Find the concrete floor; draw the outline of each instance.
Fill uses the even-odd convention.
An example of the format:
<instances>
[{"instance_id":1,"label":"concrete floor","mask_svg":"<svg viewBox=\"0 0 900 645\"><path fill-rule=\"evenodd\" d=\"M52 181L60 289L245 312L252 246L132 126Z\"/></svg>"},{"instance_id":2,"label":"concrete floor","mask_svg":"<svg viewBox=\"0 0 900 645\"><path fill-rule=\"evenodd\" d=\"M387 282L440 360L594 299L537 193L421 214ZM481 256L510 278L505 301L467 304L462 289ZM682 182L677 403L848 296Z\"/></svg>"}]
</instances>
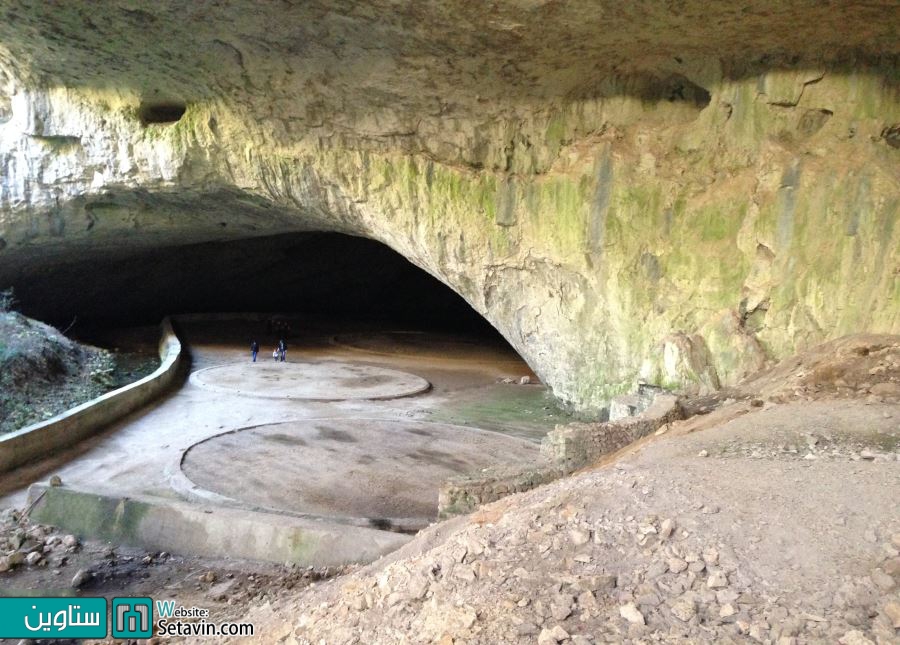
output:
<instances>
[{"instance_id":1,"label":"concrete floor","mask_svg":"<svg viewBox=\"0 0 900 645\"><path fill-rule=\"evenodd\" d=\"M334 418L270 424L217 436L191 447L182 463L182 471L193 485L260 508L331 517L362 518L395 525L425 525L436 517L439 486L451 476L502 463L525 463L537 459L540 451L535 444L501 434L421 421ZM238 454L240 467L233 467Z\"/></svg>"},{"instance_id":2,"label":"concrete floor","mask_svg":"<svg viewBox=\"0 0 900 645\"><path fill-rule=\"evenodd\" d=\"M371 487L373 500L382 484L397 491L417 480L395 505L383 501L365 516L414 514L421 517L436 499L436 485L443 476L486 466L506 453L516 460L537 454L536 441L562 419L560 412L549 403L542 385L506 385L499 381L534 374L508 347L478 340L438 336L432 348L427 336L342 329L351 343L336 343L334 327L309 323L289 337L288 365L274 365L269 349L268 364L249 364L249 338L258 337L263 345L262 360L266 361L262 322L223 319L180 321L180 332L190 353L194 376L171 394L67 452L0 477L0 508L24 505L28 485L58 473L67 487L100 495L163 500L180 498L172 482L183 475L180 471L183 456L193 446L213 436L250 427L267 426L269 453L260 450L261 442L239 442L228 452L218 439L197 449L196 458L186 459L190 471L207 485L217 479L210 465L213 455L231 468L218 470L222 494L250 487L244 497L267 509L297 510L291 492L303 489L303 465L296 465L297 478L282 483L277 475L286 463L296 463L271 437L303 435L311 420L329 419L334 427L357 438L369 428L369 439L351 450L341 446L355 462L342 468L352 470L357 484L301 508L323 514L359 514L364 507L346 498ZM206 368L238 364L245 367L225 369L225 376L236 370L261 368L259 376L281 367L294 377L311 367L344 380L338 385L354 395L374 389L364 386L365 378L387 374L378 370L393 370L386 382L376 378L377 390L391 385L395 394L413 394L423 379L432 385L430 391L387 401L347 397L332 401L244 396L197 381L196 373ZM489 419L496 435L435 424L433 437L408 432L412 426L392 425L387 421L448 421L456 425L477 423L479 418ZM334 440L325 438L309 458L320 459ZM269 394L281 386L265 378L256 384ZM377 448L381 458L362 464L359 458ZM263 478L257 482L232 478L237 471ZM410 470L405 482L393 480L397 468ZM409 450L428 457L412 463ZM328 464L340 464L340 452L333 453ZM341 477L336 472L329 486L336 486ZM268 454L276 467L269 468ZM362 379L356 389L354 379Z\"/></svg>"},{"instance_id":3,"label":"concrete floor","mask_svg":"<svg viewBox=\"0 0 900 645\"><path fill-rule=\"evenodd\" d=\"M273 399L293 399L313 401L367 400L391 399L414 395L427 391L430 387L428 381L412 374L373 366L333 361L313 362L278 362L271 358L254 362L246 361L202 369L193 373L190 380L196 386L228 396L237 395Z\"/></svg>"}]
</instances>

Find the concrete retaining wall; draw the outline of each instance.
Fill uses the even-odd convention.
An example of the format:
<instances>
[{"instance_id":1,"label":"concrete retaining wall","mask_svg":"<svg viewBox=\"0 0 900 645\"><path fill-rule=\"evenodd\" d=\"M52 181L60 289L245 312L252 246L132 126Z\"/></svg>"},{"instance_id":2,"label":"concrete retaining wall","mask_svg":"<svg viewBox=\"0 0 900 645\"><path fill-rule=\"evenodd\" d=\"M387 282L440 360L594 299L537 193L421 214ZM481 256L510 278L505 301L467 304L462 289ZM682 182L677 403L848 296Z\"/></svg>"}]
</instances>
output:
<instances>
[{"instance_id":1,"label":"concrete retaining wall","mask_svg":"<svg viewBox=\"0 0 900 645\"><path fill-rule=\"evenodd\" d=\"M290 562L306 566L332 566L353 563L367 563L395 550L413 538L409 535L233 508L200 506L176 501L107 497L63 487L33 485L29 490L29 503L35 503L30 516L36 521L56 526L80 536L88 536L153 551L167 551L172 553L247 559L280 563Z\"/></svg>"},{"instance_id":2,"label":"concrete retaining wall","mask_svg":"<svg viewBox=\"0 0 900 645\"><path fill-rule=\"evenodd\" d=\"M614 452L641 438L653 433L662 426L673 421L683 418L683 412L677 398L672 395L657 395L650 406L640 415L603 423L574 423L558 427L547 435L542 443L542 452L562 468L570 472L594 462L604 455Z\"/></svg>"},{"instance_id":3,"label":"concrete retaining wall","mask_svg":"<svg viewBox=\"0 0 900 645\"><path fill-rule=\"evenodd\" d=\"M161 337L159 345L160 367L151 374L135 382L96 398L45 421L31 425L12 433L0 437L0 472L9 471L28 462L42 458L69 447L143 406L166 390L176 378L182 357L182 346L172 327L170 320L166 317L161 324Z\"/></svg>"}]
</instances>

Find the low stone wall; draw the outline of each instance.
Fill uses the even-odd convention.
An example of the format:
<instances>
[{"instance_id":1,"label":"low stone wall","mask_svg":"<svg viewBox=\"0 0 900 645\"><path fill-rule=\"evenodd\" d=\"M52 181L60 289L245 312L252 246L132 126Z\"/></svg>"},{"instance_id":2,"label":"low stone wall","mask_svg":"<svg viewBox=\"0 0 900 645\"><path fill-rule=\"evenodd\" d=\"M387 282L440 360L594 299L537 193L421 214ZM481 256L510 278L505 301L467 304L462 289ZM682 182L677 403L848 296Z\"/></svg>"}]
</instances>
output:
<instances>
[{"instance_id":1,"label":"low stone wall","mask_svg":"<svg viewBox=\"0 0 900 645\"><path fill-rule=\"evenodd\" d=\"M547 435L542 444L542 452L563 469L570 472L594 462L602 456L616 451L641 438L653 433L662 426L684 417L676 395L657 395L651 405L640 415L602 423L574 423L558 427Z\"/></svg>"},{"instance_id":2,"label":"low stone wall","mask_svg":"<svg viewBox=\"0 0 900 645\"><path fill-rule=\"evenodd\" d=\"M521 468L489 469L473 474L454 477L446 481L439 491L438 509L440 518L472 512L480 505L494 501L511 494L527 491L560 478L655 431L669 422L683 418L683 412L676 396L651 392L654 400L641 415L602 423L575 423L559 426L544 439L541 447L547 461Z\"/></svg>"},{"instance_id":3,"label":"low stone wall","mask_svg":"<svg viewBox=\"0 0 900 645\"><path fill-rule=\"evenodd\" d=\"M658 386L642 383L640 383L636 392L615 397L611 400L609 408L609 421L617 421L621 419L636 416L647 410L653 403L657 396L666 394L665 390Z\"/></svg>"},{"instance_id":4,"label":"low stone wall","mask_svg":"<svg viewBox=\"0 0 900 645\"><path fill-rule=\"evenodd\" d=\"M536 464L523 468L487 469L478 473L454 477L446 481L440 488L438 505L439 517L444 518L453 515L469 513L482 504L492 502L511 494L527 491L561 477L565 473L553 463Z\"/></svg>"},{"instance_id":5,"label":"low stone wall","mask_svg":"<svg viewBox=\"0 0 900 645\"><path fill-rule=\"evenodd\" d=\"M113 422L140 408L169 388L177 376L182 356L182 346L167 317L161 324L161 337L159 345L160 367L151 374L135 382L96 398L45 421L30 425L15 432L0 437L0 472L6 472L31 461L51 455L60 450L67 448L92 435Z\"/></svg>"}]
</instances>

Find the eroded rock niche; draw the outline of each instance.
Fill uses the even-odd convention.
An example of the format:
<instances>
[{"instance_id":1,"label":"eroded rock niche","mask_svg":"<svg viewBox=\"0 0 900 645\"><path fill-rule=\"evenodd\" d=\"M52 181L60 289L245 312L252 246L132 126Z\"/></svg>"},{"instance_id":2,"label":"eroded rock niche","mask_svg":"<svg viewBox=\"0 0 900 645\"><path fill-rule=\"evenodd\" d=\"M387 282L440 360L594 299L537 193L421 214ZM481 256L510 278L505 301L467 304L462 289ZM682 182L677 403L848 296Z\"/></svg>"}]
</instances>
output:
<instances>
[{"instance_id":1,"label":"eroded rock niche","mask_svg":"<svg viewBox=\"0 0 900 645\"><path fill-rule=\"evenodd\" d=\"M226 8L187 11L163 2L140 20L111 8L103 24L86 29L87 4L51 9L27 2L0 30L0 284L36 267L87 259L114 246L118 253L302 231L337 231L382 241L457 291L504 335L559 397L579 408L596 409L640 379L666 386L708 389L730 384L771 361L828 338L859 331L900 333L900 221L898 50L889 19L867 7L773 6L767 11L635 3L627 11L590 3L505 2L491 8L451 2L423 9L408 5L337 9L326 2L249 15L235 34ZM118 56L118 47L146 52L139 58Z\"/></svg>"}]
</instances>

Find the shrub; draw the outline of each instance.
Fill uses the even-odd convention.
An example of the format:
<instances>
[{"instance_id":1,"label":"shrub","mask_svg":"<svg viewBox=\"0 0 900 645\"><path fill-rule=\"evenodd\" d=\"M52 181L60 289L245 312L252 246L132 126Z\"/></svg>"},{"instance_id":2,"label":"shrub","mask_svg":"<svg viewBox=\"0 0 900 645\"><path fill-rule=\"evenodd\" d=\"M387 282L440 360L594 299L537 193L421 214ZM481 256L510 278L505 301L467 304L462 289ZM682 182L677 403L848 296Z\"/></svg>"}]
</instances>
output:
<instances>
[{"instance_id":1,"label":"shrub","mask_svg":"<svg viewBox=\"0 0 900 645\"><path fill-rule=\"evenodd\" d=\"M15 304L15 300L13 287L5 290L0 290L0 313L11 312Z\"/></svg>"}]
</instances>

